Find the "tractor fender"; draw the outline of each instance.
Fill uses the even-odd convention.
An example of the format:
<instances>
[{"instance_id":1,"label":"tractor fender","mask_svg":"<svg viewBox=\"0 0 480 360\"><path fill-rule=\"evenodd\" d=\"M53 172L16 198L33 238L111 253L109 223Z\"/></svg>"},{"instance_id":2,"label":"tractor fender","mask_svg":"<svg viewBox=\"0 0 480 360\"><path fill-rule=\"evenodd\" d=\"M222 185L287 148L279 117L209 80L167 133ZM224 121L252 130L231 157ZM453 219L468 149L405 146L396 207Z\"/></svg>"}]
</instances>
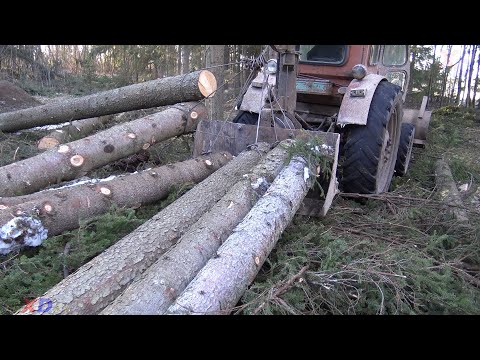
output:
<instances>
[{"instance_id":1,"label":"tractor fender","mask_svg":"<svg viewBox=\"0 0 480 360\"><path fill-rule=\"evenodd\" d=\"M345 93L339 110L337 124L342 127L348 124L365 125L366 126L370 107L375 91L379 83L384 80L388 80L383 76L375 74L369 74L360 80L355 79L351 81Z\"/></svg>"},{"instance_id":2,"label":"tractor fender","mask_svg":"<svg viewBox=\"0 0 480 360\"><path fill-rule=\"evenodd\" d=\"M275 75L267 75L266 82L263 72L260 71L255 79L251 83L243 97L239 110L251 112L256 113L260 113L261 110L265 105L269 99L269 89L275 86L276 79ZM267 86L267 81L268 81L269 86Z\"/></svg>"}]
</instances>

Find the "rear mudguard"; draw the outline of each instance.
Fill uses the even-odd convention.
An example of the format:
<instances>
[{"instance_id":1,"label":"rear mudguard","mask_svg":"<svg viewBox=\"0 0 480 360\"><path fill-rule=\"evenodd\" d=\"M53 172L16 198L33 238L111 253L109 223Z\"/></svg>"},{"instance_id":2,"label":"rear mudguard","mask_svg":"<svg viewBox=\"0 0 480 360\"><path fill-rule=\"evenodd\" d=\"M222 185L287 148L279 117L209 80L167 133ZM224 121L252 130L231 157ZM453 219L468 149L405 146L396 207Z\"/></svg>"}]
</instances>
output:
<instances>
[{"instance_id":1,"label":"rear mudguard","mask_svg":"<svg viewBox=\"0 0 480 360\"><path fill-rule=\"evenodd\" d=\"M384 76L373 74L368 74L361 80L353 79L349 85L343 98L339 111L337 123L342 127L348 124L365 125L367 124L368 115L373 96L378 85L382 81L388 81Z\"/></svg>"}]
</instances>

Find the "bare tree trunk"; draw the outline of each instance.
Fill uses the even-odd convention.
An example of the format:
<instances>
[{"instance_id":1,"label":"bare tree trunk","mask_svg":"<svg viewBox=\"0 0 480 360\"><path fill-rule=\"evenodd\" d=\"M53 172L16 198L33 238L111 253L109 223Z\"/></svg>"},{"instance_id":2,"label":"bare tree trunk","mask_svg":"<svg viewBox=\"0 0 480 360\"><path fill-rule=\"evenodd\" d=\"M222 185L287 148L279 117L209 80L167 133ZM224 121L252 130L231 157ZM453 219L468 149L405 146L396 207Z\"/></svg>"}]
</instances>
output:
<instances>
[{"instance_id":1,"label":"bare tree trunk","mask_svg":"<svg viewBox=\"0 0 480 360\"><path fill-rule=\"evenodd\" d=\"M466 102L466 107L470 107L471 105L471 97L470 99L471 85L472 77L474 64L475 62L475 58L477 47L476 45L472 45L470 66L469 67L469 71L467 87Z\"/></svg>"},{"instance_id":2,"label":"bare tree trunk","mask_svg":"<svg viewBox=\"0 0 480 360\"><path fill-rule=\"evenodd\" d=\"M77 140L87 136L104 127L106 124L114 119L114 115L106 115L104 116L74 121L69 125L53 131L39 140L37 147L40 150L45 150L50 149L60 144L61 144Z\"/></svg>"},{"instance_id":3,"label":"bare tree trunk","mask_svg":"<svg viewBox=\"0 0 480 360\"><path fill-rule=\"evenodd\" d=\"M446 205L450 213L454 215L458 222L468 222L468 218L463 204L449 166L443 158L436 161L435 168L435 178L437 186L437 192Z\"/></svg>"},{"instance_id":4,"label":"bare tree trunk","mask_svg":"<svg viewBox=\"0 0 480 360\"><path fill-rule=\"evenodd\" d=\"M433 58L431 66L429 80L427 94L428 98L428 102L427 105L430 101L432 96L431 95L431 88L433 79L433 75L436 55L436 49L437 45L434 45L434 51Z\"/></svg>"},{"instance_id":5,"label":"bare tree trunk","mask_svg":"<svg viewBox=\"0 0 480 360\"><path fill-rule=\"evenodd\" d=\"M74 120L118 113L126 111L172 104L189 101L197 101L209 95L216 90L216 81L212 73L204 70L183 75L149 81L70 100L61 103L44 105L33 108L0 114L0 131L9 132L50 124L55 124Z\"/></svg>"},{"instance_id":6,"label":"bare tree trunk","mask_svg":"<svg viewBox=\"0 0 480 360\"><path fill-rule=\"evenodd\" d=\"M465 84L463 93L461 99L462 104L464 104L466 108L467 106L467 101L466 97L467 89L467 83L469 71L469 66L471 59L471 48L468 48L467 51L467 57L466 62L467 64L464 77L464 84Z\"/></svg>"},{"instance_id":7,"label":"bare tree trunk","mask_svg":"<svg viewBox=\"0 0 480 360\"><path fill-rule=\"evenodd\" d=\"M178 75L182 74L182 59L183 59L182 55L183 49L183 45L178 45L178 51L176 60L177 62L177 70L176 74Z\"/></svg>"},{"instance_id":8,"label":"bare tree trunk","mask_svg":"<svg viewBox=\"0 0 480 360\"><path fill-rule=\"evenodd\" d=\"M206 116L206 108L201 104L192 101L191 103L178 104L164 111L157 113L123 124L118 125L85 138L48 150L41 154L0 168L0 196L16 196L31 193L61 181L74 179L82 176L89 171L138 152L159 141L188 132L193 131L200 120Z\"/></svg>"},{"instance_id":9,"label":"bare tree trunk","mask_svg":"<svg viewBox=\"0 0 480 360\"><path fill-rule=\"evenodd\" d=\"M446 89L447 79L449 74L449 70L450 70L449 64L452 48L454 46L450 45L449 47L447 44L447 57L444 71L444 75L442 84L441 97L440 103L440 107L442 107L444 100Z\"/></svg>"},{"instance_id":10,"label":"bare tree trunk","mask_svg":"<svg viewBox=\"0 0 480 360\"><path fill-rule=\"evenodd\" d=\"M463 46L463 50L460 62L459 76L458 83L456 98L455 102L456 102L457 105L461 105L460 101L460 97L462 85L462 77L464 58L466 50L466 46Z\"/></svg>"},{"instance_id":11,"label":"bare tree trunk","mask_svg":"<svg viewBox=\"0 0 480 360\"><path fill-rule=\"evenodd\" d=\"M166 253L142 275L141 279L133 283L111 304L103 310L100 314L163 314L172 303L177 295L181 293L200 270L215 253L224 240L229 236L232 231L247 214L255 203L265 192L270 184L276 177L283 167L287 156L287 150L279 146L268 153L266 157L257 164L250 174L246 175L229 190L226 195L196 222L171 250Z\"/></svg>"},{"instance_id":12,"label":"bare tree trunk","mask_svg":"<svg viewBox=\"0 0 480 360\"><path fill-rule=\"evenodd\" d=\"M45 314L96 314L104 308L123 292L130 283L135 280L163 254L185 234L189 227L195 223L204 213L212 208L238 180L254 166L269 151L270 146L266 144L260 144L256 148L241 153L226 165L214 173L138 228L83 266L47 292L42 296L52 300L52 310Z\"/></svg>"},{"instance_id":13,"label":"bare tree trunk","mask_svg":"<svg viewBox=\"0 0 480 360\"><path fill-rule=\"evenodd\" d=\"M53 236L78 227L80 220L88 219L106 212L115 204L119 207L136 207L155 202L165 197L179 184L196 183L201 181L232 159L230 154L223 152L200 157L175 164L155 168L138 173L119 177L112 180L70 187L69 188L42 192L43 196L35 196L35 199L12 207L7 207L0 211L0 253L5 254L27 245L38 246L49 236Z\"/></svg>"},{"instance_id":14,"label":"bare tree trunk","mask_svg":"<svg viewBox=\"0 0 480 360\"><path fill-rule=\"evenodd\" d=\"M472 102L474 109L476 105L476 96L477 92L478 84L480 73L480 50L479 52L477 62L477 71L474 86L473 94L473 98Z\"/></svg>"},{"instance_id":15,"label":"bare tree trunk","mask_svg":"<svg viewBox=\"0 0 480 360\"><path fill-rule=\"evenodd\" d=\"M191 45L183 45L182 48L182 74L186 74L186 73L190 72L190 61Z\"/></svg>"},{"instance_id":16,"label":"bare tree trunk","mask_svg":"<svg viewBox=\"0 0 480 360\"><path fill-rule=\"evenodd\" d=\"M211 119L216 120L223 120L224 110L224 67L220 65L225 64L224 53L224 45L209 45L207 55L207 68L214 67L209 70L214 74L217 81L218 87L219 87L212 98L211 105Z\"/></svg>"},{"instance_id":17,"label":"bare tree trunk","mask_svg":"<svg viewBox=\"0 0 480 360\"><path fill-rule=\"evenodd\" d=\"M261 198L244 219L234 230L217 252L217 257L210 259L187 287L167 310L166 314L226 314L230 313L247 288L253 281L264 262L276 244L279 238L292 219L312 184L311 177L304 181L304 169L305 165L303 159L294 157L290 164L286 166L272 184L265 195Z\"/></svg>"}]
</instances>

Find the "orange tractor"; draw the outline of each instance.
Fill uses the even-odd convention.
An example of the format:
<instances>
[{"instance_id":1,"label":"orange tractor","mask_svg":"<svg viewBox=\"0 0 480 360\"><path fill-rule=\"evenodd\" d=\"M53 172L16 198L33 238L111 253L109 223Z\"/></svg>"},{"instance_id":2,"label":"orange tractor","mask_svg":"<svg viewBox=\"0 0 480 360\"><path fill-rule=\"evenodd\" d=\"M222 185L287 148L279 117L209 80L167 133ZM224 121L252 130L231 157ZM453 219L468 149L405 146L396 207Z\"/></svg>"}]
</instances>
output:
<instances>
[{"instance_id":1,"label":"orange tractor","mask_svg":"<svg viewBox=\"0 0 480 360\"><path fill-rule=\"evenodd\" d=\"M319 208L318 215L324 216L338 190L349 193L375 194L388 191L394 175L404 176L407 172L413 145L424 146L431 112L425 110L428 97L424 97L420 110L403 109L410 76L409 49L407 45L269 45L270 61L264 55L257 62L263 65L257 76L249 85L238 106L239 112L232 122L209 120L199 124L195 138L195 155L216 150L227 150L236 155L249 145L259 141L275 142L286 138L303 137L314 134L323 143L321 147L332 160L329 182L322 202L310 205ZM339 164L341 171L337 172Z\"/></svg>"}]
</instances>

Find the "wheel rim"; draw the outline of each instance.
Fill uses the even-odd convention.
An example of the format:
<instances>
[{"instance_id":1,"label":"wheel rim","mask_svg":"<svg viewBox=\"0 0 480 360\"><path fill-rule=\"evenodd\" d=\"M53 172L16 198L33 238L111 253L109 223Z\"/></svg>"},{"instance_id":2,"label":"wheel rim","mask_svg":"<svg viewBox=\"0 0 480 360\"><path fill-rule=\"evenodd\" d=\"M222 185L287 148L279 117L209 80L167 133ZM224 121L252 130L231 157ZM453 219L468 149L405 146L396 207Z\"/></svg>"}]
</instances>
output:
<instances>
[{"instance_id":1,"label":"wheel rim","mask_svg":"<svg viewBox=\"0 0 480 360\"><path fill-rule=\"evenodd\" d=\"M383 140L379 158L379 162L377 170L376 193L381 193L387 191L391 181L396 161L396 154L395 149L398 148L398 128L398 113L396 107L394 107L386 127Z\"/></svg>"}]
</instances>

